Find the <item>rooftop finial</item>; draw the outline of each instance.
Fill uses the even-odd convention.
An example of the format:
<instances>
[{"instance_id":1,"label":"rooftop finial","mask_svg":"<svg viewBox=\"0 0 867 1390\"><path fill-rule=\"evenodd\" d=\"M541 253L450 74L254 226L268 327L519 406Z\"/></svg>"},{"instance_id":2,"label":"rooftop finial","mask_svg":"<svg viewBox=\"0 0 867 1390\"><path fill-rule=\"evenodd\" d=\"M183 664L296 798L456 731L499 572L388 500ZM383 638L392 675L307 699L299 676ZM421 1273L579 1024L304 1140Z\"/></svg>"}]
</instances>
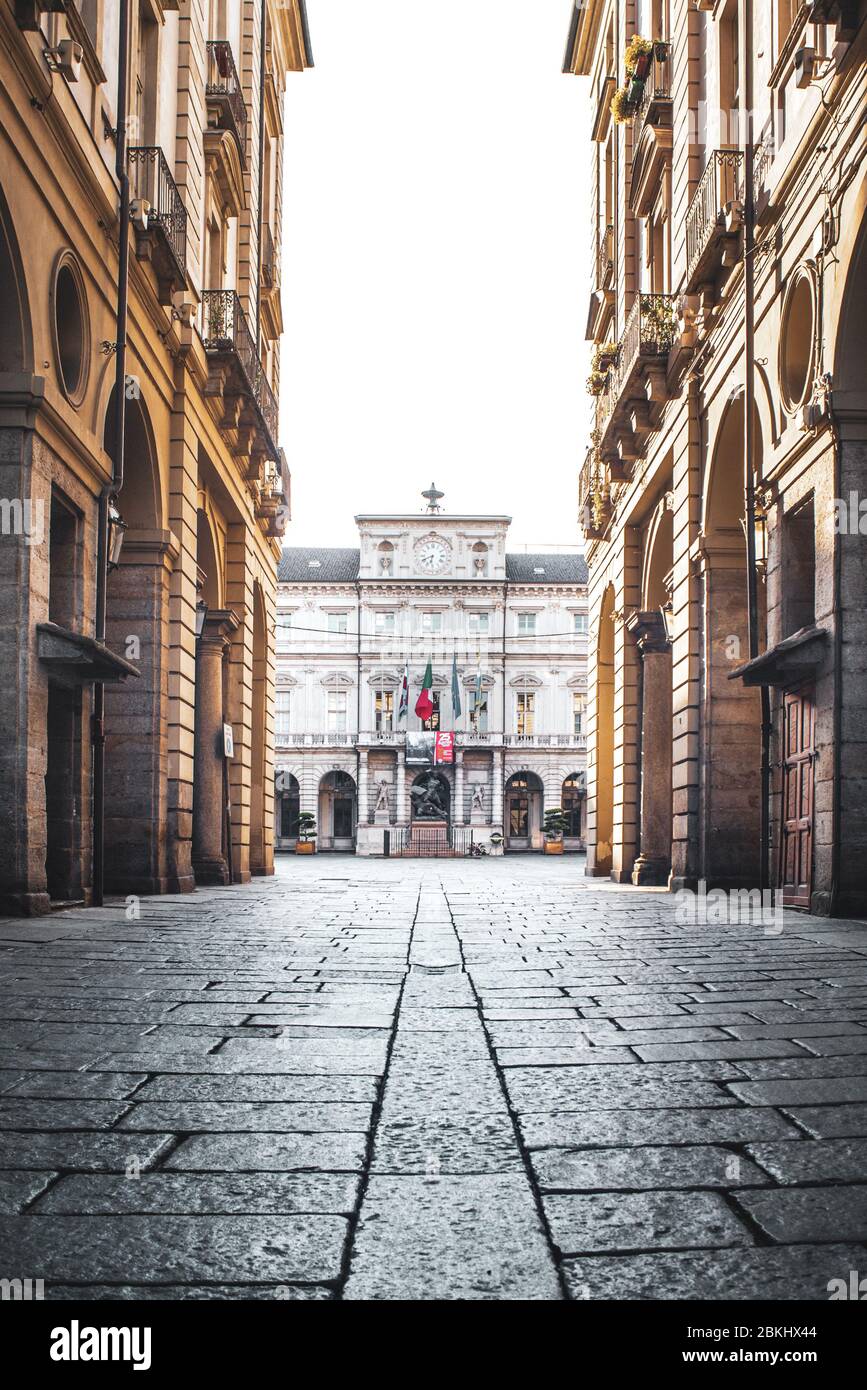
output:
<instances>
[{"instance_id":1,"label":"rooftop finial","mask_svg":"<svg viewBox=\"0 0 867 1390\"><path fill-rule=\"evenodd\" d=\"M430 488L420 494L428 501L427 512L434 514L438 513L442 510L439 505L440 500L445 496L443 492L436 489L435 483L432 482Z\"/></svg>"}]
</instances>

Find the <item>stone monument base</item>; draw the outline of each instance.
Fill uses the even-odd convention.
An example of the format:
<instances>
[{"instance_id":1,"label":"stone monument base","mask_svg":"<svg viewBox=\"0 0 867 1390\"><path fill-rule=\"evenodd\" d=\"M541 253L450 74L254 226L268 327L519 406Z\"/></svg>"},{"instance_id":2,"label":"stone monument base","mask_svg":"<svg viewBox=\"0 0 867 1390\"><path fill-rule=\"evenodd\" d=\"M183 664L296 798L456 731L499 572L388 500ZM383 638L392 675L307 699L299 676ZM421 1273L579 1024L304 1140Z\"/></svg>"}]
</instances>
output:
<instances>
[{"instance_id":1,"label":"stone monument base","mask_svg":"<svg viewBox=\"0 0 867 1390\"><path fill-rule=\"evenodd\" d=\"M413 821L410 827L409 842L410 853L421 855L435 853L441 853L448 850L448 822L443 820L418 819Z\"/></svg>"}]
</instances>

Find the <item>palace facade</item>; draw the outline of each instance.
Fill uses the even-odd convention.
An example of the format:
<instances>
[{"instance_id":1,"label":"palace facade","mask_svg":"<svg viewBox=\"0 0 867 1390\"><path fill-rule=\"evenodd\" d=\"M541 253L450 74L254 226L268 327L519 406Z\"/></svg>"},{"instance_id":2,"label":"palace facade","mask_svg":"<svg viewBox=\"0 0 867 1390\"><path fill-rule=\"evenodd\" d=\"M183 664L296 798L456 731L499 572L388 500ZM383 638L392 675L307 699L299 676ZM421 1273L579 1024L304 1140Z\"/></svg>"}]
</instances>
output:
<instances>
[{"instance_id":1,"label":"palace facade","mask_svg":"<svg viewBox=\"0 0 867 1390\"><path fill-rule=\"evenodd\" d=\"M507 850L541 849L544 811L560 807L568 814L566 849L584 848L586 657L586 567L579 553L524 554L506 550L510 517L440 512L436 490L430 489L428 511L412 514L357 516L358 549L285 549L281 560L277 620L277 672L275 722L278 849L295 847L299 811L316 816L318 849L379 854L405 844L412 817L412 788L426 773L423 732L454 733L454 762L439 766L454 844L468 846L470 837L487 846L504 835ZM414 711L429 661L433 676L431 718L423 723ZM409 682L409 715L399 715L404 672ZM456 678L460 713L455 718L453 693Z\"/></svg>"},{"instance_id":2,"label":"palace facade","mask_svg":"<svg viewBox=\"0 0 867 1390\"><path fill-rule=\"evenodd\" d=\"M0 629L0 911L42 912L59 903L90 902L95 879L94 788L104 780L104 881L106 891L140 894L193 889L194 884L239 881L273 869L273 776L270 750L276 573L288 505L288 475L278 436L283 137L281 106L287 75L311 64L302 0L0 0L0 586L4 600ZM122 408L116 409L116 362L124 340L119 312L124 243L129 254ZM101 588L101 537L106 537L110 574Z\"/></svg>"},{"instance_id":3,"label":"palace facade","mask_svg":"<svg viewBox=\"0 0 867 1390\"><path fill-rule=\"evenodd\" d=\"M867 5L861 0L695 0L584 0L575 6L564 70L587 78L592 110L592 266L587 332L595 347L589 388L595 399L591 446L580 476L580 503L589 564L588 872L623 882L780 888L786 901L821 913L860 914L866 910L867 664L863 646L867 567L861 521L867 459L867 384L863 336L867 316Z\"/></svg>"}]
</instances>

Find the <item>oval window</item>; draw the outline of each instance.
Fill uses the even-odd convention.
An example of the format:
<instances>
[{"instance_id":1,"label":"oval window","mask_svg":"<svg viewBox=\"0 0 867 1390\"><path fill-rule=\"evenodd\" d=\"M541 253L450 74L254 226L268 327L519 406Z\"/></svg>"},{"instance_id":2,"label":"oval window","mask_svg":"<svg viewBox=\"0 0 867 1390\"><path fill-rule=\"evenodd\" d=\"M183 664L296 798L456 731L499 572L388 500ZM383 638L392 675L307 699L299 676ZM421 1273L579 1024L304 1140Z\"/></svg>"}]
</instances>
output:
<instances>
[{"instance_id":1,"label":"oval window","mask_svg":"<svg viewBox=\"0 0 867 1390\"><path fill-rule=\"evenodd\" d=\"M77 403L83 395L87 377L88 347L88 326L86 306L82 282L76 266L70 259L63 259L58 267L54 287L54 322L56 355L63 389L70 400Z\"/></svg>"},{"instance_id":2,"label":"oval window","mask_svg":"<svg viewBox=\"0 0 867 1390\"><path fill-rule=\"evenodd\" d=\"M808 272L802 271L796 275L784 303L780 343L779 376L784 403L790 413L798 409L810 392L813 377L815 341L815 298L812 278Z\"/></svg>"}]
</instances>

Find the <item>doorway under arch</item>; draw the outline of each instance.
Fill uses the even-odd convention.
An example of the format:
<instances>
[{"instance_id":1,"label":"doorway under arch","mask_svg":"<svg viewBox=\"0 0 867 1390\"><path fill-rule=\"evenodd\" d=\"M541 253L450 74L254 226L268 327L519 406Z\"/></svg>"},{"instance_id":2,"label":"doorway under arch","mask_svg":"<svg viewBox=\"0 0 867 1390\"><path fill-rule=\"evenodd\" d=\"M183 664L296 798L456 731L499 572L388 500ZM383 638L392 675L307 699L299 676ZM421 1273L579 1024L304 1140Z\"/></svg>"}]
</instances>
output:
<instances>
[{"instance_id":1,"label":"doorway under arch","mask_svg":"<svg viewBox=\"0 0 867 1390\"><path fill-rule=\"evenodd\" d=\"M275 779L275 847L282 850L293 848L298 836L300 809L300 783L293 773L284 770L276 772Z\"/></svg>"},{"instance_id":2,"label":"doorway under arch","mask_svg":"<svg viewBox=\"0 0 867 1390\"><path fill-rule=\"evenodd\" d=\"M269 817L266 802L266 741L265 737L267 670L267 641L264 596L260 585L257 581L254 585L253 612L253 652L251 726L250 852L250 872L254 875L273 874L273 851L268 848L266 830Z\"/></svg>"},{"instance_id":3,"label":"doorway under arch","mask_svg":"<svg viewBox=\"0 0 867 1390\"><path fill-rule=\"evenodd\" d=\"M505 788L506 818L506 850L513 852L523 852L540 848L544 809L544 792L542 780L535 772L522 770L509 777Z\"/></svg>"},{"instance_id":4,"label":"doorway under arch","mask_svg":"<svg viewBox=\"0 0 867 1390\"><path fill-rule=\"evenodd\" d=\"M142 397L125 402L124 482L117 501L127 527L119 566L109 574L106 595L106 630L108 647L134 662L141 678L126 685L106 687L105 818L105 881L107 890L149 894L169 890L169 849L166 839L168 763L168 605L173 552L162 528L160 474L151 422ZM115 393L113 389L105 415L104 448L111 458L115 452Z\"/></svg>"},{"instance_id":5,"label":"doorway under arch","mask_svg":"<svg viewBox=\"0 0 867 1390\"><path fill-rule=\"evenodd\" d=\"M594 818L594 831L588 855L587 873L593 876L610 876L613 863L613 790L614 768L614 633L613 620L615 597L613 584L609 584L602 597L597 640L596 672L595 772L591 810Z\"/></svg>"},{"instance_id":6,"label":"doorway under arch","mask_svg":"<svg viewBox=\"0 0 867 1390\"><path fill-rule=\"evenodd\" d=\"M738 397L726 408L712 452L706 485L701 555L702 575L702 636L704 649L701 736L701 807L699 849L700 875L711 887L754 887L760 883L761 804L761 692L729 677L738 664L749 660L748 603L746 560L743 397ZM765 646L766 594L763 576L757 582L760 652ZM762 439L758 412L754 419L756 480L762 477Z\"/></svg>"},{"instance_id":7,"label":"doorway under arch","mask_svg":"<svg viewBox=\"0 0 867 1390\"><path fill-rule=\"evenodd\" d=\"M318 847L321 851L350 852L354 851L357 817L357 790L355 781L349 773L341 770L332 770L322 777L319 788Z\"/></svg>"}]
</instances>

